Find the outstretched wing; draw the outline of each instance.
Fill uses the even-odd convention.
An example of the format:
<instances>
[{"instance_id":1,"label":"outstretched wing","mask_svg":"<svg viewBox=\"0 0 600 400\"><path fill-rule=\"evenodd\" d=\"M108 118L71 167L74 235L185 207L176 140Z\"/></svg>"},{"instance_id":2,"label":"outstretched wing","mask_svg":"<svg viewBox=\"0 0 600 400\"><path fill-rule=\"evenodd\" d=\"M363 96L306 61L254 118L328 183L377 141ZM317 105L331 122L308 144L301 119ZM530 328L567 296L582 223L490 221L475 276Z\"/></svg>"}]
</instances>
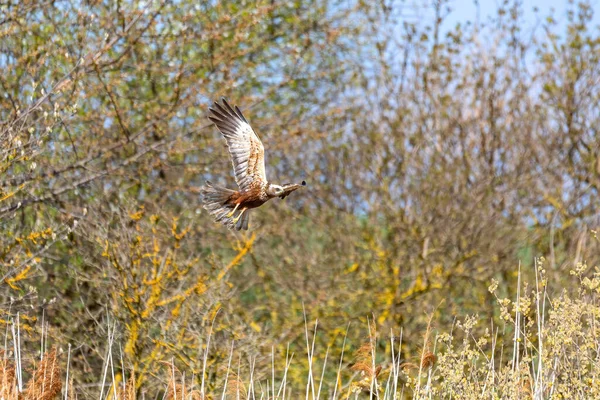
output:
<instances>
[{"instance_id":1,"label":"outstretched wing","mask_svg":"<svg viewBox=\"0 0 600 400\"><path fill-rule=\"evenodd\" d=\"M208 118L215 124L226 140L234 169L236 181L242 192L258 185L262 186L267 183L265 172L264 155L264 148L262 143L245 118L237 106L233 109L223 97L222 105L217 102L214 103L214 108L208 108L211 114Z\"/></svg>"}]
</instances>

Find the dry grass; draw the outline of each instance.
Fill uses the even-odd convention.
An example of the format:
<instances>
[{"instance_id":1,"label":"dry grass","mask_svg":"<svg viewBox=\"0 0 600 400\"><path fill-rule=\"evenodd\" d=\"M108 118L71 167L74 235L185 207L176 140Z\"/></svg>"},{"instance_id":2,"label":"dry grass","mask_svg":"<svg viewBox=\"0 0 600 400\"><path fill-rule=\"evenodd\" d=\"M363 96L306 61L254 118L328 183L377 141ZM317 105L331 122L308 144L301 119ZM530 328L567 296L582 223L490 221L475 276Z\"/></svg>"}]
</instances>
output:
<instances>
[{"instance_id":1,"label":"dry grass","mask_svg":"<svg viewBox=\"0 0 600 400\"><path fill-rule=\"evenodd\" d=\"M363 344L355 353L355 360L350 369L355 372L359 373L359 380L351 383L350 390L353 393L361 392L369 394L373 391L376 391L379 385L377 381L382 370L382 365L376 364L375 349L373 345L375 337L371 337L369 341Z\"/></svg>"},{"instance_id":2,"label":"dry grass","mask_svg":"<svg viewBox=\"0 0 600 400\"><path fill-rule=\"evenodd\" d=\"M27 400L51 400L56 398L61 394L62 386L62 381L61 372L57 355L57 349L53 348L51 351L45 354L42 360L37 367L28 383L23 397Z\"/></svg>"},{"instance_id":3,"label":"dry grass","mask_svg":"<svg viewBox=\"0 0 600 400\"><path fill-rule=\"evenodd\" d=\"M124 387L121 387L118 393L118 398L122 400L134 400L136 397L135 376L136 375L132 373L130 377Z\"/></svg>"},{"instance_id":4,"label":"dry grass","mask_svg":"<svg viewBox=\"0 0 600 400\"><path fill-rule=\"evenodd\" d=\"M435 331L430 321L423 336L422 352L408 361L401 360L402 348L395 344L394 334L386 347L371 322L369 339L355 350L351 364L345 364L343 357L337 365L337 382L327 381L336 367L327 367L327 352L321 353L313 346L306 328L308 361L311 366L305 388L293 387L286 379L296 367L305 371L306 365L286 358L285 371L254 370L254 366L237 366L237 372L233 371L229 360L228 366L217 370L227 373L227 384L224 375L205 383L200 377L182 373L173 362L162 362L163 375L156 380L152 395L145 387L136 388L135 374L129 372L129 378L117 393L111 389L105 398L128 400L138 398L141 392L150 397L158 396L167 400L246 399L293 399L300 396L307 399L428 399L432 398L475 399L549 399L570 398L579 399L600 398L600 285L600 270L588 268L585 264L578 264L570 273L577 284L572 291L565 290L552 298L546 292L544 261L536 263L536 285L521 283L516 299L497 298L497 313L504 323L483 330L476 327L483 322L476 316L468 316L458 320L450 333ZM19 371L12 346L0 353L0 398L8 400L50 400L64 397L65 360L55 348L45 354L42 360L35 365L22 392L18 390ZM77 383L70 381L67 399L79 399ZM489 286L492 293L497 294L497 284ZM115 385L108 380L105 387ZM323 365L317 377L320 361Z\"/></svg>"},{"instance_id":5,"label":"dry grass","mask_svg":"<svg viewBox=\"0 0 600 400\"><path fill-rule=\"evenodd\" d=\"M13 363L8 360L6 351L2 351L2 360L0 363L1 374L0 383L0 397L4 400L50 400L59 398L62 390L62 378L56 348L53 348L50 352L46 353L33 372L31 377L23 391L19 392L18 386L17 371Z\"/></svg>"},{"instance_id":6,"label":"dry grass","mask_svg":"<svg viewBox=\"0 0 600 400\"><path fill-rule=\"evenodd\" d=\"M185 383L185 377L171 364L169 371L170 377L168 381L167 392L164 400L204 400L203 396L202 396L200 391L191 387Z\"/></svg>"},{"instance_id":7,"label":"dry grass","mask_svg":"<svg viewBox=\"0 0 600 400\"><path fill-rule=\"evenodd\" d=\"M244 400L249 398L247 389L243 379L235 374L228 380L227 390L226 391L227 395L234 399Z\"/></svg>"},{"instance_id":8,"label":"dry grass","mask_svg":"<svg viewBox=\"0 0 600 400\"><path fill-rule=\"evenodd\" d=\"M3 351L0 354L1 358L0 365L0 398L5 399L16 399L18 392L15 369L14 365L6 358L8 357L7 352Z\"/></svg>"}]
</instances>

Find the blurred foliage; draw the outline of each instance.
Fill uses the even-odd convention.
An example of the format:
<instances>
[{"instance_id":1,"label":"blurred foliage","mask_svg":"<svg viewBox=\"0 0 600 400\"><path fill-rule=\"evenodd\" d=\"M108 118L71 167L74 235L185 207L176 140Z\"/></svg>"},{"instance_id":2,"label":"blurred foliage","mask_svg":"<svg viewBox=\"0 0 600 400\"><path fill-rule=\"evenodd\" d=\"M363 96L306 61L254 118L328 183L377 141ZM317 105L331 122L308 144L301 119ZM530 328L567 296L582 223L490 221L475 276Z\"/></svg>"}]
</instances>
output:
<instances>
[{"instance_id":1,"label":"blurred foliage","mask_svg":"<svg viewBox=\"0 0 600 400\"><path fill-rule=\"evenodd\" d=\"M503 1L492 18L447 26L452 3L441 0L432 3L340 1L100 1L8 1L0 5L0 266L4 325L19 313L24 329L42 332L49 323L52 341L73 344L72 362L78 383L97 383L109 343L119 343L127 367L115 366L136 373L135 387L149 384L166 359L199 378L206 362L206 385L220 387L232 340L237 352L255 361L256 374L269 374L271 350L304 352L305 320L320 320L316 342L339 358L348 322L350 342L361 347L368 317L382 333L403 331L402 358L418 358L432 316L435 329L448 331L457 317L472 314L499 322L488 287L493 279L503 297L515 298L518 263L525 278L534 279L533 257L544 255L550 292L565 286L565 272L584 262L598 264L598 242L590 239L590 230L599 226L600 188L600 32L593 25L593 8L586 2L570 4L562 26L555 15L536 12L537 25L526 22L522 2ZM198 189L207 178L232 187L231 168L222 139L206 118L207 106L222 95L241 107L265 143L268 180L281 183L305 178L310 187L282 202L275 200L253 213L249 234L232 233L213 223L200 207ZM297 385L305 379L308 361L298 357L306 368L290 371L290 381Z\"/></svg>"}]
</instances>

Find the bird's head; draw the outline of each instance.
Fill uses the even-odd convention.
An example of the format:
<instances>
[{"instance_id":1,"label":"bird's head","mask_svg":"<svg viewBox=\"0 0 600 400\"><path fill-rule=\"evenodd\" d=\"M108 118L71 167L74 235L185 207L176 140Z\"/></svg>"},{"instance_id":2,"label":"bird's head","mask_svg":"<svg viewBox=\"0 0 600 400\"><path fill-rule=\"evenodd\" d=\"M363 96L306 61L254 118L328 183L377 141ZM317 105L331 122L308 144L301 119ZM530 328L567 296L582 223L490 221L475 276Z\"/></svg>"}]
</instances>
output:
<instances>
[{"instance_id":1,"label":"bird's head","mask_svg":"<svg viewBox=\"0 0 600 400\"><path fill-rule=\"evenodd\" d=\"M284 187L277 185L273 184L269 184L266 190L266 194L267 193L269 197L276 197L281 196L284 192Z\"/></svg>"},{"instance_id":2,"label":"bird's head","mask_svg":"<svg viewBox=\"0 0 600 400\"><path fill-rule=\"evenodd\" d=\"M304 186L306 186L306 182L304 181L303 180L301 184L290 184L292 183L285 184L281 186L283 190L280 194L276 195L278 196L282 199L285 199L289 194L298 189Z\"/></svg>"}]
</instances>

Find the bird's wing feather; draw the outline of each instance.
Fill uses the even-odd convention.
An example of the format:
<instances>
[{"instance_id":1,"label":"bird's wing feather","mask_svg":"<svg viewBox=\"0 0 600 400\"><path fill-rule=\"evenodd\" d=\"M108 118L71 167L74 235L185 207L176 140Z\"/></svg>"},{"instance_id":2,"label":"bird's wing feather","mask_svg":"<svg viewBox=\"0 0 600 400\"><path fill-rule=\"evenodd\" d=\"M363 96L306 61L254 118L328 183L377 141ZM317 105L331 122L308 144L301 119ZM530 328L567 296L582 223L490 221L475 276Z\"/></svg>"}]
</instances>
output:
<instances>
[{"instance_id":1,"label":"bird's wing feather","mask_svg":"<svg viewBox=\"0 0 600 400\"><path fill-rule=\"evenodd\" d=\"M267 181L265 172L264 155L264 148L262 143L241 112L238 107L233 108L222 98L223 106L215 101L214 108L209 108L211 114L209 118L217 127L226 140L231 158L235 175L236 181L242 192L245 191L256 185L264 185Z\"/></svg>"}]
</instances>

